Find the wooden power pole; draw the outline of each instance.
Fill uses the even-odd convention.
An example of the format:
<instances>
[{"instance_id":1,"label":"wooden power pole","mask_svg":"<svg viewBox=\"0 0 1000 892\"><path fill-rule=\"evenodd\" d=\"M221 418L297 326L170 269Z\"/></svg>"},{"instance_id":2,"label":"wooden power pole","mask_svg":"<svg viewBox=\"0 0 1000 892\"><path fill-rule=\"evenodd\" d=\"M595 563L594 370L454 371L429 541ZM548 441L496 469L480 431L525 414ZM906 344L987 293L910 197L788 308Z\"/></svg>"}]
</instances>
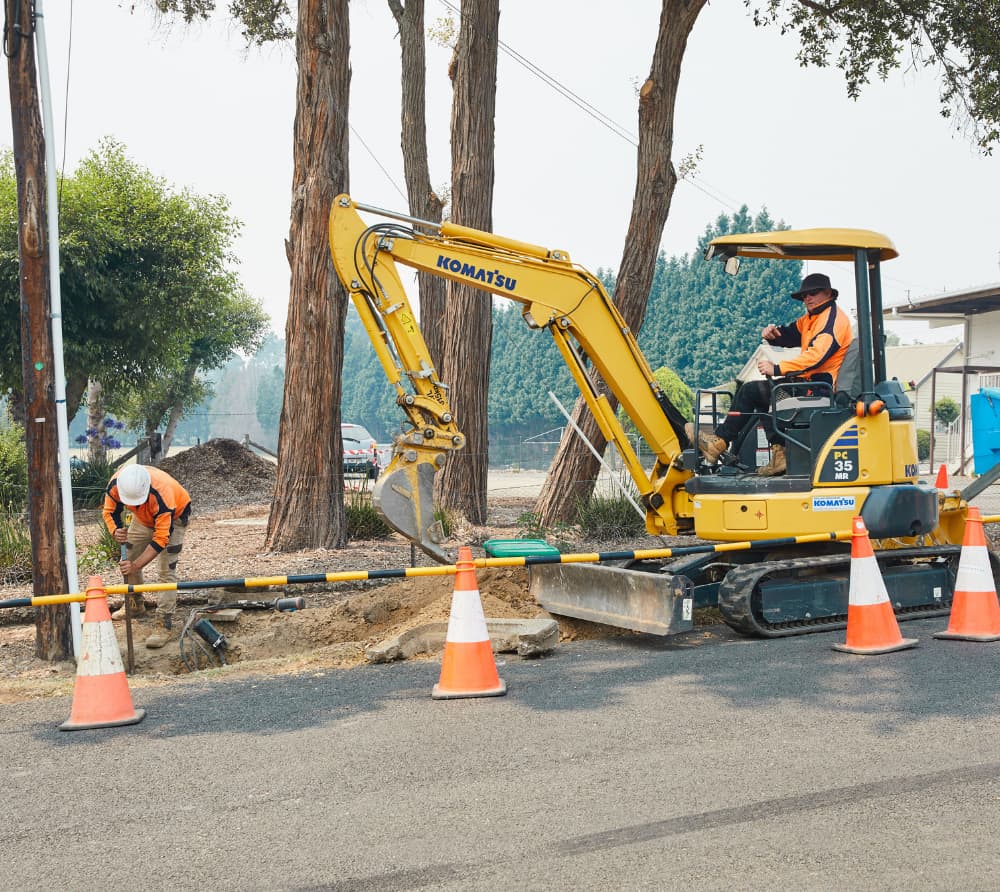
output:
<instances>
[{"instance_id":1,"label":"wooden power pole","mask_svg":"<svg viewBox=\"0 0 1000 892\"><path fill-rule=\"evenodd\" d=\"M66 591L66 581L58 466L58 445L48 255L44 145L37 86L32 7L30 0L4 0L6 28L4 44L7 55L18 207L19 266L22 362L28 478L28 510L32 552L34 597ZM36 653L39 658L56 661L73 657L69 605L36 608Z\"/></svg>"}]
</instances>

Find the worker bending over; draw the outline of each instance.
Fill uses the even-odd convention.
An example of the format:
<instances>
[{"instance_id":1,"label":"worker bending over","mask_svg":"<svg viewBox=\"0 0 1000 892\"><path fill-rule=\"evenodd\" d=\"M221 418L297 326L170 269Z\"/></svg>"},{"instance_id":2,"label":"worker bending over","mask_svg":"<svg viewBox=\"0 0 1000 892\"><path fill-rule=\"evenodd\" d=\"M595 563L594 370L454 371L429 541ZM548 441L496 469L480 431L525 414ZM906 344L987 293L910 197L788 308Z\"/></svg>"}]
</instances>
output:
<instances>
[{"instance_id":1,"label":"worker bending over","mask_svg":"<svg viewBox=\"0 0 1000 892\"><path fill-rule=\"evenodd\" d=\"M126 545L126 558L118 564L127 584L143 584L143 567L158 559L159 582L177 582L176 568L191 514L191 499L184 487L163 470L132 463L121 469L110 481L106 490L103 511L104 522L115 542ZM154 629L145 642L146 648L160 648L170 639L173 612L176 606L176 590L160 592ZM142 594L130 594L132 615L137 616L146 612ZM125 507L131 509L132 517L129 526L125 529L123 516ZM119 618L125 615L125 606L112 617Z\"/></svg>"}]
</instances>

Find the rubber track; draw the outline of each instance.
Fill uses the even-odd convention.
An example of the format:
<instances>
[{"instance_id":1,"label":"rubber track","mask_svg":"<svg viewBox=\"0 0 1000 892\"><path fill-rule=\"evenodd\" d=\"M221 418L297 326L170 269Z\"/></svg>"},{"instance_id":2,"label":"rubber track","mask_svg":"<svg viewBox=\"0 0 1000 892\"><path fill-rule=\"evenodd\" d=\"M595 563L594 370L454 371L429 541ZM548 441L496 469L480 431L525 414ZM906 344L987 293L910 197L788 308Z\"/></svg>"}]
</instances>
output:
<instances>
[{"instance_id":1,"label":"rubber track","mask_svg":"<svg viewBox=\"0 0 1000 892\"><path fill-rule=\"evenodd\" d=\"M799 569L814 571L817 567L842 568L849 572L850 556L846 555L819 556L751 564L737 567L727 573L719 588L718 605L726 623L741 634L758 637L776 638L846 628L846 614L776 623L770 623L759 613L759 600L754 597L763 579L774 575L791 576ZM915 558L948 557L956 569L960 546L941 546L880 551L875 554L880 565L903 563ZM944 607L940 601L926 606L908 607L896 610L896 617L901 620L948 614L950 610L950 597ZM1000 562L991 551L991 561L995 577L1000 569Z\"/></svg>"}]
</instances>

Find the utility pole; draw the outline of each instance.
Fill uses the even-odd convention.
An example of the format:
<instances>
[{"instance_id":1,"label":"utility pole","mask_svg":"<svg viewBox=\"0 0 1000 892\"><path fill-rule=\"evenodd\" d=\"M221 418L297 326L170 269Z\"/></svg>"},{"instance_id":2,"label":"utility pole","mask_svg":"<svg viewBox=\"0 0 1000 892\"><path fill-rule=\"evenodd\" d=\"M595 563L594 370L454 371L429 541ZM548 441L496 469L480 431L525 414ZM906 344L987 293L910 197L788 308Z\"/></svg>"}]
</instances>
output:
<instances>
[{"instance_id":1,"label":"utility pole","mask_svg":"<svg viewBox=\"0 0 1000 892\"><path fill-rule=\"evenodd\" d=\"M46 218L46 190L43 129L40 121L34 42L33 5L30 0L5 0L4 48L7 56L15 167L17 184L22 365L28 478L28 513L32 549L33 593L35 597L65 591L66 583L59 480L57 423ZM72 642L69 605L36 607L36 656L54 661L72 658Z\"/></svg>"}]
</instances>

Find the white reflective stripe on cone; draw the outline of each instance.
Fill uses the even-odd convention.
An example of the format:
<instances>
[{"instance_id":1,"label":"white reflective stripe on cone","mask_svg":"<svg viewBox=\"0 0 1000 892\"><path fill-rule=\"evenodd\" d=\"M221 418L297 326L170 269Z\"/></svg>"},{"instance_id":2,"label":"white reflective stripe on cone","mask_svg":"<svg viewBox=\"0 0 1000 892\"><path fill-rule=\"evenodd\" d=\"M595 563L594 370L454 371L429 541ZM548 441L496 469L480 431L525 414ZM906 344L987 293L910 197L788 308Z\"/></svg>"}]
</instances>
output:
<instances>
[{"instance_id":1,"label":"white reflective stripe on cone","mask_svg":"<svg viewBox=\"0 0 1000 892\"><path fill-rule=\"evenodd\" d=\"M990 563L987 546L963 546L960 556L959 566L955 586L955 591L975 592L986 592L995 591L995 584Z\"/></svg>"},{"instance_id":2,"label":"white reflective stripe on cone","mask_svg":"<svg viewBox=\"0 0 1000 892\"><path fill-rule=\"evenodd\" d=\"M849 603L858 606L869 606L889 601L888 594L875 557L853 558L850 566Z\"/></svg>"},{"instance_id":3,"label":"white reflective stripe on cone","mask_svg":"<svg viewBox=\"0 0 1000 892\"><path fill-rule=\"evenodd\" d=\"M110 675L125 671L112 622L108 620L97 622L84 622L81 640L81 658L78 662L77 675L84 676Z\"/></svg>"},{"instance_id":4,"label":"white reflective stripe on cone","mask_svg":"<svg viewBox=\"0 0 1000 892\"><path fill-rule=\"evenodd\" d=\"M475 643L487 641L489 637L478 589L472 590L456 590L453 595L447 635L447 641L454 643Z\"/></svg>"}]
</instances>

